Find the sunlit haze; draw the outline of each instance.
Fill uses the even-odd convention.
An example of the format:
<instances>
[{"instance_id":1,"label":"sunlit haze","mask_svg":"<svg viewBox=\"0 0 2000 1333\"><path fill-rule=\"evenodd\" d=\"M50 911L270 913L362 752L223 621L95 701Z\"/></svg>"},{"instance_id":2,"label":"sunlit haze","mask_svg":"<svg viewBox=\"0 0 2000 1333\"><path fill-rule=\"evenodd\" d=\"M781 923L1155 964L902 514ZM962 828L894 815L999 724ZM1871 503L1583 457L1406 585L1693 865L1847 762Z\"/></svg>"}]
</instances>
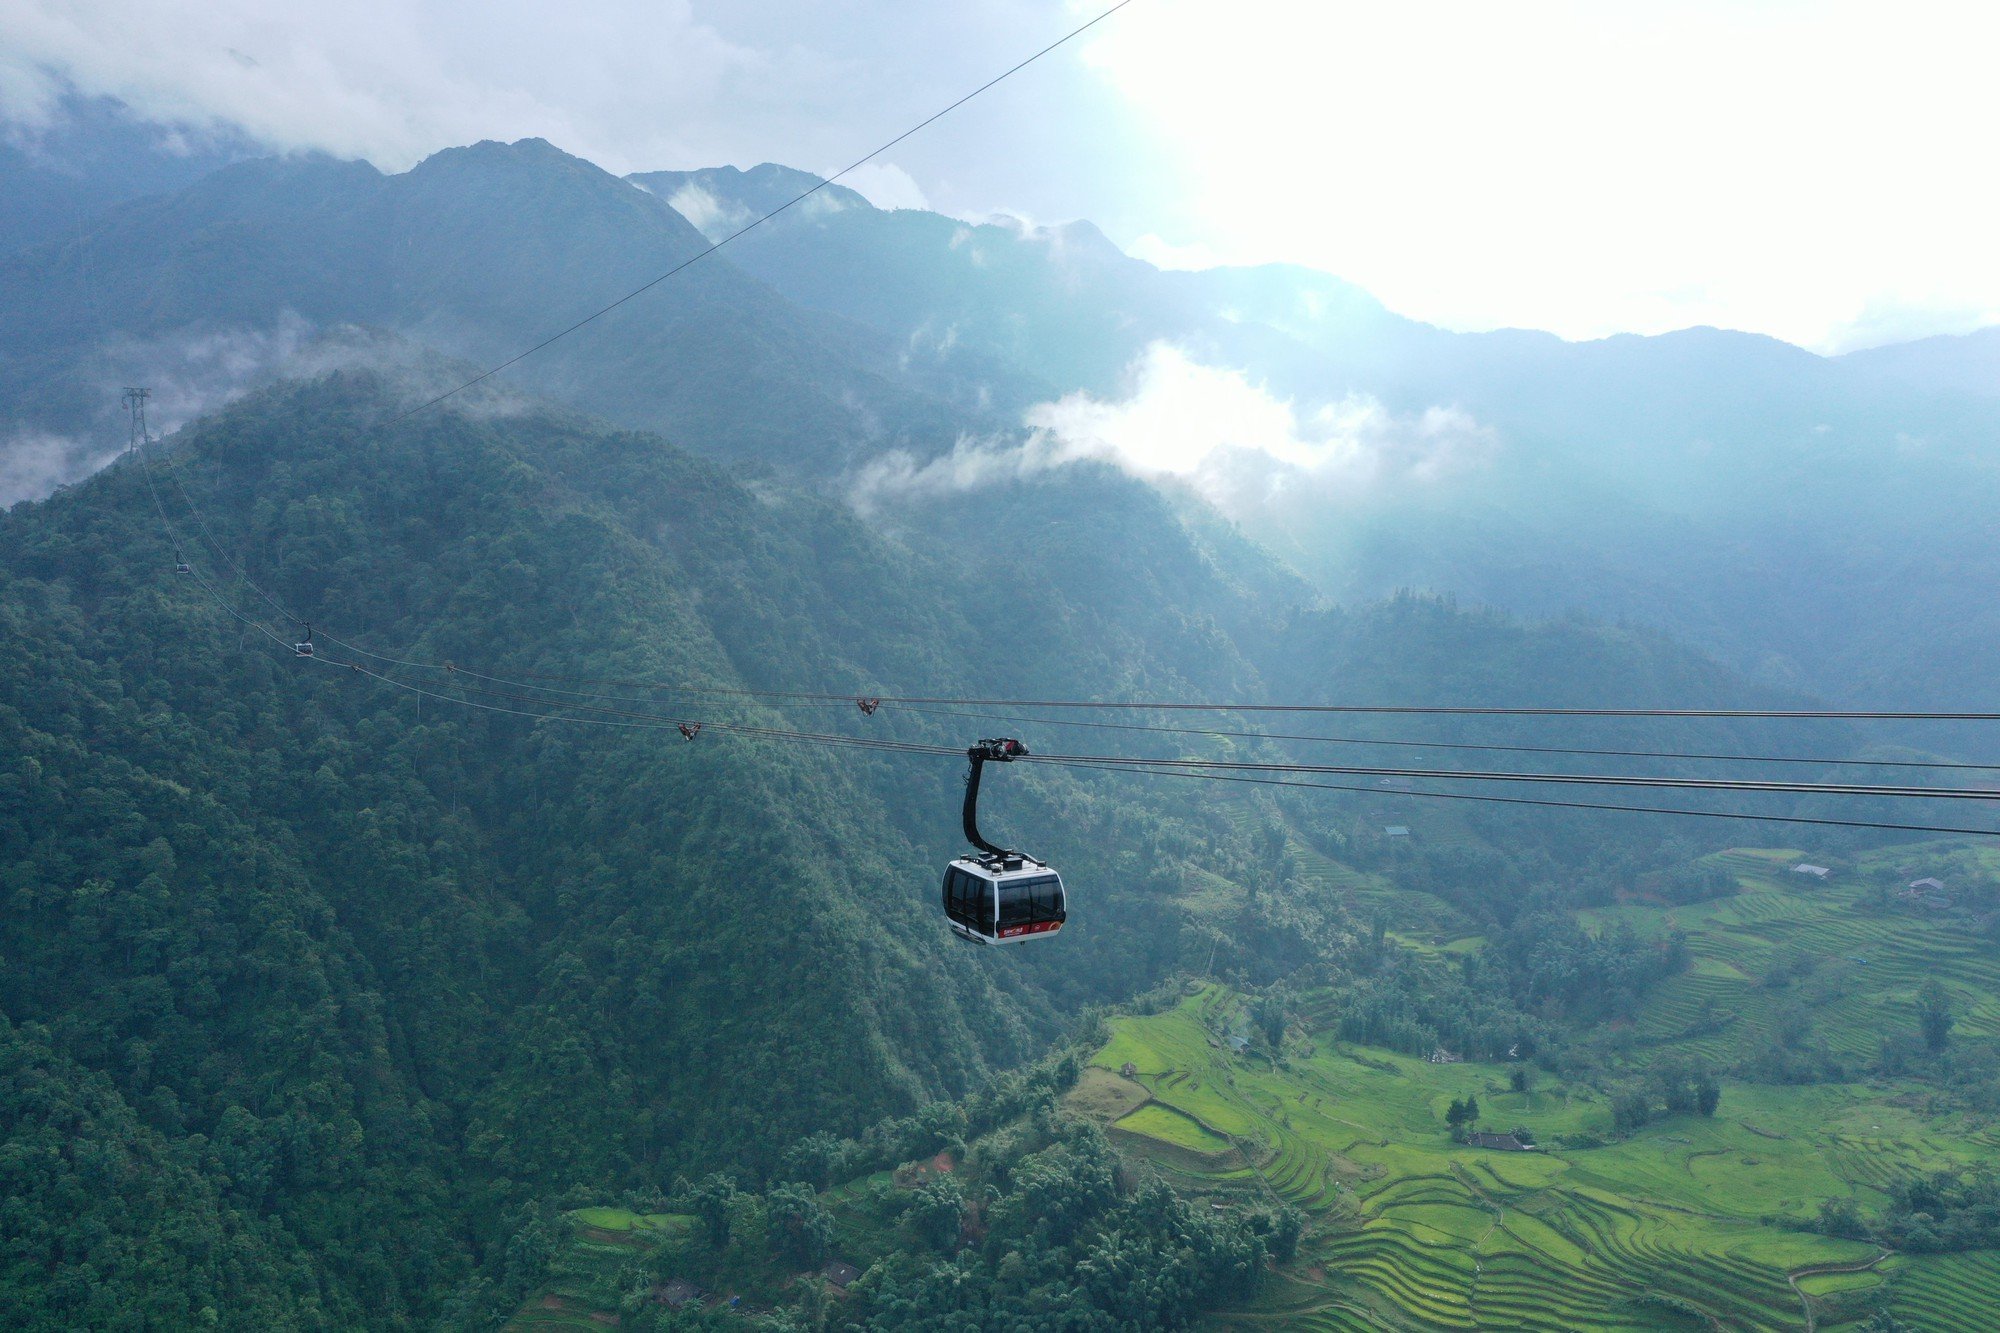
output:
<instances>
[{"instance_id":1,"label":"sunlit haze","mask_svg":"<svg viewBox=\"0 0 2000 1333\"><path fill-rule=\"evenodd\" d=\"M1136 0L1076 42L894 149L855 178L878 202L980 216L1004 209L1041 222L1088 217L1134 254L1168 266L1290 260L1349 278L1401 312L1456 328L1532 326L1579 338L1707 323L1761 331L1825 351L1976 327L2000 317L2000 252L1990 242L2000 185L1990 161L2000 17L1974 3L1482 4L1432 0L1392 5ZM42 132L65 90L122 98L140 117L195 129L233 128L277 149L317 148L400 171L430 151L480 138L544 137L616 171L775 161L830 172L1103 9L1103 0L1008 0L965 10L894 2L838 13L788 0L660 5L619 0L573 9L359 0L282 12L233 0L204 6L21 0L0 10L0 116L17 142Z\"/></svg>"},{"instance_id":2,"label":"sunlit haze","mask_svg":"<svg viewBox=\"0 0 2000 1333\"><path fill-rule=\"evenodd\" d=\"M1137 252L1164 262L1291 260L1353 279L1401 312L1459 327L1536 326L1579 337L1707 323L1753 329L1823 349L1986 323L2000 310L2000 251L1991 243L2000 179L1990 167L1995 105L1991 63L2000 26L1991 7L1962 4L1705 3L1670 5L1415 3L1396 5L1214 4L1145 0L1090 46L1088 59L1171 149L1178 171L1176 224L1141 239Z\"/></svg>"}]
</instances>

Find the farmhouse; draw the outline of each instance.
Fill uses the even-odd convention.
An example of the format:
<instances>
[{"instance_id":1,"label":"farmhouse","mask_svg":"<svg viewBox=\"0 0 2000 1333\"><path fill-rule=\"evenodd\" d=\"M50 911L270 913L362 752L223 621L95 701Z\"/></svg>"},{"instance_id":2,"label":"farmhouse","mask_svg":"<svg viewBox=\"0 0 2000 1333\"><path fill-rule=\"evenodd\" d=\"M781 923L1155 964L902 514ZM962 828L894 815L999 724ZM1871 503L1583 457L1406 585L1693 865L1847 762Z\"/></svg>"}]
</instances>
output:
<instances>
[{"instance_id":1,"label":"farmhouse","mask_svg":"<svg viewBox=\"0 0 2000 1333\"><path fill-rule=\"evenodd\" d=\"M1138 1071L1135 1063L1130 1061L1126 1061L1121 1065L1120 1070L1121 1076L1129 1079L1137 1077Z\"/></svg>"},{"instance_id":2,"label":"farmhouse","mask_svg":"<svg viewBox=\"0 0 2000 1333\"><path fill-rule=\"evenodd\" d=\"M1449 1064L1461 1062L1463 1057L1440 1046L1434 1049L1427 1061L1432 1064Z\"/></svg>"},{"instance_id":3,"label":"farmhouse","mask_svg":"<svg viewBox=\"0 0 2000 1333\"><path fill-rule=\"evenodd\" d=\"M709 1294L708 1290L683 1278L675 1278L653 1288L653 1297L656 1302L677 1310L702 1302Z\"/></svg>"},{"instance_id":4,"label":"farmhouse","mask_svg":"<svg viewBox=\"0 0 2000 1333\"><path fill-rule=\"evenodd\" d=\"M1472 1132L1467 1139L1468 1144L1473 1147L1501 1151L1533 1151L1532 1146L1522 1143L1513 1133Z\"/></svg>"},{"instance_id":5,"label":"farmhouse","mask_svg":"<svg viewBox=\"0 0 2000 1333\"><path fill-rule=\"evenodd\" d=\"M1925 877L1910 882L1908 889L1911 897L1926 892L1942 892L1946 887L1942 881L1933 877Z\"/></svg>"},{"instance_id":6,"label":"farmhouse","mask_svg":"<svg viewBox=\"0 0 2000 1333\"><path fill-rule=\"evenodd\" d=\"M1396 825L1385 826L1385 835L1392 838L1408 837L1410 833L1408 826Z\"/></svg>"},{"instance_id":7,"label":"farmhouse","mask_svg":"<svg viewBox=\"0 0 2000 1333\"><path fill-rule=\"evenodd\" d=\"M822 1275L837 1288L844 1290L860 1277L862 1271L852 1264L836 1260L828 1262L822 1269Z\"/></svg>"},{"instance_id":8,"label":"farmhouse","mask_svg":"<svg viewBox=\"0 0 2000 1333\"><path fill-rule=\"evenodd\" d=\"M1830 868L1810 863L1801 863L1792 867L1792 873L1809 876L1816 879L1825 880L1830 874Z\"/></svg>"}]
</instances>

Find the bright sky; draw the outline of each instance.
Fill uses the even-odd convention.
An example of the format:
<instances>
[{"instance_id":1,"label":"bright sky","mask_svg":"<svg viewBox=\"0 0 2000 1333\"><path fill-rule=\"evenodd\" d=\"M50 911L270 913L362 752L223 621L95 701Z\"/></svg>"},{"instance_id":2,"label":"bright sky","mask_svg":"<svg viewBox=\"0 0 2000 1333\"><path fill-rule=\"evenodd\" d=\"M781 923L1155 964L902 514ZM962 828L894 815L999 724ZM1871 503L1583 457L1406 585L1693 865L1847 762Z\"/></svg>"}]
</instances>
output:
<instances>
[{"instance_id":1,"label":"bright sky","mask_svg":"<svg viewBox=\"0 0 2000 1333\"><path fill-rule=\"evenodd\" d=\"M2000 316L2000 174L1994 159L2000 120L2000 7L1973 3L1842 3L1838 0L1677 0L1673 3L1424 0L1363 4L1142 0L1119 16L1086 57L1173 153L1181 178L1179 216L1138 249L1161 259L1188 245L1195 257L1297 260L1350 278L1402 312L1460 327L1524 325L1580 336L1708 323L1755 329L1821 348L1980 325Z\"/></svg>"},{"instance_id":2,"label":"bright sky","mask_svg":"<svg viewBox=\"0 0 2000 1333\"><path fill-rule=\"evenodd\" d=\"M1577 337L1709 323L1764 331L1823 350L2000 322L2000 171L1994 171L2000 8L1970 3L1749 0L1302 3L1298 0L1137 0L1085 38L900 147L856 182L883 203L927 203L966 216L1007 209L1041 222L1088 216L1134 252L1161 262L1293 260L1352 279L1401 312L1456 327L1535 326ZM0 114L19 135L58 111L63 88L121 97L148 119L239 128L278 148L319 148L400 170L437 147L538 134L618 171L773 160L828 171L890 137L1077 23L1109 0L991 0L975 6L904 0L833 6L818 0L336 0L280 7L260 0L8 0L0 6Z\"/></svg>"}]
</instances>

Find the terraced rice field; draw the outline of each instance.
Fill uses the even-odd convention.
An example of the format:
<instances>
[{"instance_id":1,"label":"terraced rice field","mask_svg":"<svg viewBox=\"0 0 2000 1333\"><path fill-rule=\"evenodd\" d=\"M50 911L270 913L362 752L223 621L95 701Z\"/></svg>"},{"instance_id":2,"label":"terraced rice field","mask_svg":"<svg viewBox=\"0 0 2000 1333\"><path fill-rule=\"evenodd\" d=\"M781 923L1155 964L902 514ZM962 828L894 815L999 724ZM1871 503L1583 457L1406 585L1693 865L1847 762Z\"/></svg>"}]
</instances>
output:
<instances>
[{"instance_id":1,"label":"terraced rice field","mask_svg":"<svg viewBox=\"0 0 2000 1333\"><path fill-rule=\"evenodd\" d=\"M1891 1311L1895 1317L1920 1330L1990 1329L2000 1322L2000 1252L1986 1252L1914 1256L1899 1260L1893 1272Z\"/></svg>"},{"instance_id":2,"label":"terraced rice field","mask_svg":"<svg viewBox=\"0 0 2000 1333\"><path fill-rule=\"evenodd\" d=\"M1425 935L1441 932L1448 936L1462 934L1467 927L1462 913L1440 898L1409 886L1397 886L1383 876L1353 868L1327 855L1299 832L1292 829L1287 847L1303 883L1322 892L1348 894L1365 917L1383 911L1397 927ZM1442 824L1437 832L1455 845L1468 840L1460 832L1445 832Z\"/></svg>"},{"instance_id":3,"label":"terraced rice field","mask_svg":"<svg viewBox=\"0 0 2000 1333\"><path fill-rule=\"evenodd\" d=\"M1718 900L1672 908L1626 906L1585 913L1586 922L1601 927L1622 921L1644 932L1674 927L1686 933L1697 964L1688 972L1657 987L1636 1027L1641 1043L1675 1048L1723 1064L1736 1063L1770 1042L1779 1008L1792 995L1805 996L1813 1037L1850 1064L1873 1060L1885 1035L1915 1034L1914 996L1925 981L1936 978L1952 995L1959 1034L1973 1038L2000 1035L2000 948L1943 914L1870 911L1863 879L1875 866L1826 884L1790 874L1799 852L1740 849L1707 859L1734 875L1743 892ZM1780 960L1803 956L1813 964L1811 976L1784 989L1762 983ZM1900 849L1876 855L1887 864L1922 853Z\"/></svg>"},{"instance_id":4,"label":"terraced rice field","mask_svg":"<svg viewBox=\"0 0 2000 1333\"><path fill-rule=\"evenodd\" d=\"M1878 1206L1881 1185L1902 1172L1992 1154L1999 1145L1913 1111L1900 1089L1851 1086L1777 1089L1729 1083L1717 1118L1675 1117L1610 1147L1563 1148L1562 1137L1608 1134L1609 1109L1591 1092L1557 1085L1513 1094L1500 1065L1433 1066L1384 1051L1326 1042L1284 1071L1211 1044L1211 1032L1238 1022L1234 995L1208 986L1167 1014L1119 1020L1093 1065L1111 1071L1130 1060L1151 1106L1170 1108L1226 1137L1241 1154L1229 1170L1204 1171L1163 1140L1161 1160L1179 1184L1223 1196L1251 1193L1294 1204L1312 1220L1299 1257L1252 1307L1217 1316L1214 1327L1232 1329L1806 1329L1810 1301L1819 1330L1858 1310L1855 1299L1892 1281L1897 1315L1922 1328L1988 1329L1968 1312L2000 1305L2000 1256L1965 1255L1879 1263L1876 1248L1775 1225L1773 1219L1810 1217L1829 1196ZM1476 1093L1490 1128L1522 1126L1548 1147L1533 1153L1484 1152L1452 1144L1442 1118L1447 1103ZM1756 920L1789 920L1785 905L1764 905Z\"/></svg>"},{"instance_id":5,"label":"terraced rice field","mask_svg":"<svg viewBox=\"0 0 2000 1333\"><path fill-rule=\"evenodd\" d=\"M534 1293L503 1327L502 1333L557 1333L564 1330L601 1332L615 1316L619 1298L618 1277L631 1262L667 1240L686 1236L694 1221L683 1214L638 1214L618 1207L583 1208L569 1214L571 1244L559 1254L547 1285Z\"/></svg>"}]
</instances>

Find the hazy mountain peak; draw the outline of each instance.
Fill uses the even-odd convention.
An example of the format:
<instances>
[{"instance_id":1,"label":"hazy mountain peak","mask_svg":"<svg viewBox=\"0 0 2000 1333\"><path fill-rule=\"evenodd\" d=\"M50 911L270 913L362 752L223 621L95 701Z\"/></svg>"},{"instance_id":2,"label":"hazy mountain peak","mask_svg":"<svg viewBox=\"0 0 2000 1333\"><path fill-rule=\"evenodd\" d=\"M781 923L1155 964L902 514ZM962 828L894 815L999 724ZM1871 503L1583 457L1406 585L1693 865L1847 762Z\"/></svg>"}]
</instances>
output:
<instances>
[{"instance_id":1,"label":"hazy mountain peak","mask_svg":"<svg viewBox=\"0 0 2000 1333\"><path fill-rule=\"evenodd\" d=\"M1934 336L1907 343L1893 344L1851 352L1837 360L1877 380L1899 381L1924 391L1953 392L1990 397L2000 393L2000 326L1963 334Z\"/></svg>"},{"instance_id":2,"label":"hazy mountain peak","mask_svg":"<svg viewBox=\"0 0 2000 1333\"><path fill-rule=\"evenodd\" d=\"M786 205L815 188L821 178L810 173L772 163L764 163L747 170L726 166L686 171L660 171L631 174L624 179L669 204L712 241ZM853 209L875 210L860 193L838 184L826 184L787 213L787 218L800 220Z\"/></svg>"},{"instance_id":3,"label":"hazy mountain peak","mask_svg":"<svg viewBox=\"0 0 2000 1333\"><path fill-rule=\"evenodd\" d=\"M579 176L601 178L608 181L616 179L593 163L568 153L541 138L525 138L509 143L493 140L482 140L469 145L443 149L422 160L406 174L412 177L469 172L514 172L566 170Z\"/></svg>"}]
</instances>

